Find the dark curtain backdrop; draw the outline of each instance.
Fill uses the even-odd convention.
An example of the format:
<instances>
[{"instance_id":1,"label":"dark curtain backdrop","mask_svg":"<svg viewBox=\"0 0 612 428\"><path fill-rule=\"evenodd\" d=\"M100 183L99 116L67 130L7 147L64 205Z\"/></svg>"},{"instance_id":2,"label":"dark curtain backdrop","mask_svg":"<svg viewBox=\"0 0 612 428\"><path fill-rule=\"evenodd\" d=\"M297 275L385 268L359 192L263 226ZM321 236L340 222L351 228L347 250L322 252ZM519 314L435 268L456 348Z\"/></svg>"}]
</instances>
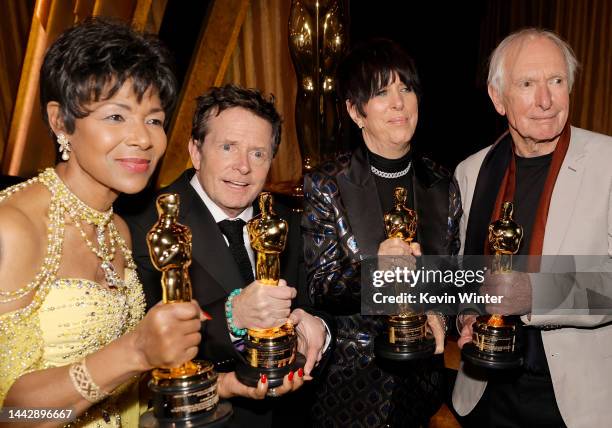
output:
<instances>
[{"instance_id":1,"label":"dark curtain backdrop","mask_svg":"<svg viewBox=\"0 0 612 428\"><path fill-rule=\"evenodd\" d=\"M493 49L505 36L523 27L534 26L554 30L572 45L580 65L572 94L571 124L612 136L612 2L608 0L476 0L453 2L400 2L392 0L378 0L374 8L370 2L351 1L351 44L373 37L388 37L401 43L415 59L422 83L424 95L419 106L419 122L414 139L415 146L451 168L467 156L492 143L507 127L505 119L495 112L486 92L486 81L489 57ZM354 126L343 136L352 142L356 141L356 130Z\"/></svg>"},{"instance_id":2,"label":"dark curtain backdrop","mask_svg":"<svg viewBox=\"0 0 612 428\"><path fill-rule=\"evenodd\" d=\"M414 56L422 79L424 94L420 107L420 118L414 144L451 168L468 155L492 142L506 128L505 119L496 114L486 93L487 60L494 46L510 32L526 26L538 26L556 31L571 44L581 65L572 95L572 124L612 136L612 2L608 0L475 0L455 2L412 2L392 0L349 1L351 21L349 39L353 44L371 37L387 37L397 40ZM293 105L295 97L295 83L286 40L288 1L252 0L247 21L226 80L259 85L266 91L279 91L285 123L283 151L273 170L273 182L291 180L299 173L299 156L293 123ZM0 164L10 164L5 158L7 137L15 105L23 101L16 98L35 0L1 0L0 27ZM349 126L344 131L345 145L355 142L355 127ZM190 48L184 51L175 50L178 62L190 63ZM182 22L163 14L164 25L174 28ZM33 163L27 158L36 158L37 154L25 151L23 164ZM178 43L190 43L175 33Z\"/></svg>"},{"instance_id":3,"label":"dark curtain backdrop","mask_svg":"<svg viewBox=\"0 0 612 428\"><path fill-rule=\"evenodd\" d=\"M553 30L571 45L580 64L571 97L572 104L570 120L573 125L612 136L612 2L608 0L494 0L486 2L486 11L481 30L479 57L484 59L488 57L494 48L506 35L523 27L534 26ZM506 125L500 120L501 126Z\"/></svg>"}]
</instances>

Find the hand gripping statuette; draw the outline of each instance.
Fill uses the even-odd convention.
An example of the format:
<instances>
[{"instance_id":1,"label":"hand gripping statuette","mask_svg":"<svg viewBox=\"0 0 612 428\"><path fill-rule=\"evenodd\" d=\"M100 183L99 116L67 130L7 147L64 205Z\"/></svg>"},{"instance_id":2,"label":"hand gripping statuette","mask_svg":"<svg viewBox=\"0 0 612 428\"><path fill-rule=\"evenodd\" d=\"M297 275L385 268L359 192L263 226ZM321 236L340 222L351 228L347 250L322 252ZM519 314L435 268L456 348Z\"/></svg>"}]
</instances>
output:
<instances>
[{"instance_id":1,"label":"hand gripping statuette","mask_svg":"<svg viewBox=\"0 0 612 428\"><path fill-rule=\"evenodd\" d=\"M520 322L513 317L508 317L497 314L486 314L478 317L474 324L473 331L473 342L465 345L462 350L462 355L464 359L477 366L489 369L511 369L521 366L523 361L519 341L517 337L520 330ZM494 253L492 264L492 273L498 275L512 273L512 256L518 252L523 236L523 228L513 220L513 203L506 201L502 207L502 217L489 225L488 234L488 242L491 249Z\"/></svg>"},{"instance_id":2,"label":"hand gripping statuette","mask_svg":"<svg viewBox=\"0 0 612 428\"><path fill-rule=\"evenodd\" d=\"M151 426L173 427L220 426L232 415L231 403L219 401L217 390L217 375L211 362L194 360L174 368L157 368L153 370L149 387L153 393L153 414L156 422ZM152 264L158 270L162 272L161 284L163 289L163 304L191 301L192 291L188 269L191 263L192 249L192 234L188 227L177 222L180 202L178 194L163 194L158 197L156 202L159 218L147 234L147 243Z\"/></svg>"},{"instance_id":3,"label":"hand gripping statuette","mask_svg":"<svg viewBox=\"0 0 612 428\"><path fill-rule=\"evenodd\" d=\"M245 341L244 361L238 364L236 370L236 376L244 384L250 386L256 386L261 374L265 374L268 379L270 389L282 385L284 376L305 364L305 359L297 350L297 335L292 324L288 322L280 326L266 329L248 329ZM256 253L256 280L267 286L277 286L280 278L280 255L285 247L288 231L287 222L277 216L272 207L273 201L272 194L263 191L259 196L259 201L260 214L249 221L247 227L250 242L253 249Z\"/></svg>"},{"instance_id":4,"label":"hand gripping statuette","mask_svg":"<svg viewBox=\"0 0 612 428\"><path fill-rule=\"evenodd\" d=\"M401 303L399 307L399 313L388 317L386 321L386 332L375 339L375 352L378 357L392 361L407 361L429 357L435 353L435 340L431 334L427 333L426 328L427 316L421 311L416 311L412 308L408 307L406 303ZM405 188L397 186L394 190L394 206L384 217L385 230L387 238L399 238L410 244L416 235L417 227L417 213L406 206L407 193Z\"/></svg>"}]
</instances>

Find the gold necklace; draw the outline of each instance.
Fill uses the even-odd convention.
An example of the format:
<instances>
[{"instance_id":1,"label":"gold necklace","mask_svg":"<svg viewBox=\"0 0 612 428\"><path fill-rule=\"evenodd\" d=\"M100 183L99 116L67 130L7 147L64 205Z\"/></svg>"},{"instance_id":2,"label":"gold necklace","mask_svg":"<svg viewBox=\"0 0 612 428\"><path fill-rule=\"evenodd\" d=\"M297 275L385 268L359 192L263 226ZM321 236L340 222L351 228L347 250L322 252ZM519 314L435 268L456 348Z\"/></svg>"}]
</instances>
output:
<instances>
[{"instance_id":1,"label":"gold necklace","mask_svg":"<svg viewBox=\"0 0 612 428\"><path fill-rule=\"evenodd\" d=\"M39 175L27 181L0 191L0 202L36 183L41 183L49 189L51 196L48 214L49 223L47 237L47 254L39 271L33 280L23 287L12 291L0 291L0 303L6 303L20 299L35 290L54 281L58 271L62 254L63 241L65 228L65 219L68 212L66 205L72 205L84 208L81 212L85 221L90 220L99 224L107 224L109 231L109 242L112 249L99 251L85 235L85 243L89 242L88 246L102 261L101 266L105 274L105 278L109 285L116 284L120 286L124 283L114 271L114 267L110 261L109 257L104 257L105 253L114 255L114 248L117 242L124 255L128 268L135 270L136 266L131 256L131 251L117 231L112 221L112 210L102 213L92 209L77 198L64 184L52 168L48 168ZM77 210L73 213L78 219ZM70 203L66 203L68 199Z\"/></svg>"},{"instance_id":2,"label":"gold necklace","mask_svg":"<svg viewBox=\"0 0 612 428\"><path fill-rule=\"evenodd\" d=\"M116 288L121 288L125 286L125 282L118 275L112 262L114 258L116 250L116 243L120 243L125 254L126 247L125 243L119 234L113 221L113 211L112 207L108 210L104 212L98 211L88 206L73 193L53 171L52 177L55 182L52 184L55 189L62 211L70 218L84 240L87 246L101 261L100 266L104 274L106 283L111 287ZM95 227L96 234L97 248L89 239L83 228L82 223L86 223ZM106 232L108 229L108 238L109 246L106 242Z\"/></svg>"}]
</instances>

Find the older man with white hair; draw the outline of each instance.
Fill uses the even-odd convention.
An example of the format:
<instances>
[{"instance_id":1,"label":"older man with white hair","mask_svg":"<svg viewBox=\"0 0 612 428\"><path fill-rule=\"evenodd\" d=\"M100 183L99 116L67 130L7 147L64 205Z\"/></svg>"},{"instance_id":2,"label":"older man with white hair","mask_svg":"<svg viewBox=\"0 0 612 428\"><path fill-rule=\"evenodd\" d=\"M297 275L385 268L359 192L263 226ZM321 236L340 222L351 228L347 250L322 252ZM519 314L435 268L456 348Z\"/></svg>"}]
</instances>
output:
<instances>
[{"instance_id":1,"label":"older man with white hair","mask_svg":"<svg viewBox=\"0 0 612 428\"><path fill-rule=\"evenodd\" d=\"M501 203L506 200L515 202L515 220L524 227L524 238L518 253L524 255L601 255L603 260L600 272L610 272L612 248L612 138L571 126L568 120L571 90L577 65L572 49L554 33L532 28L514 33L502 41L492 55L488 81L488 93L497 112L507 118L508 130L496 143L467 158L456 168L455 177L462 204L452 208L463 211L459 227L462 254L485 254L487 226L499 217ZM453 404L459 415L466 416L466 425L515 427L536 426L609 426L612 419L612 317L609 313L596 315L584 304L582 312L574 310L542 312L534 309L533 302L540 291L537 275L516 273L510 276L490 275L486 286L505 295L505 304L487 308L489 312L523 314L524 327L523 367L510 371L479 371L466 363L461 366L453 392ZM575 303L579 294L592 287L608 295L612 285L605 274L582 282L574 276L572 285L564 291ZM476 315L464 314L457 317L461 334L460 347L472 340L472 328Z\"/></svg>"}]
</instances>

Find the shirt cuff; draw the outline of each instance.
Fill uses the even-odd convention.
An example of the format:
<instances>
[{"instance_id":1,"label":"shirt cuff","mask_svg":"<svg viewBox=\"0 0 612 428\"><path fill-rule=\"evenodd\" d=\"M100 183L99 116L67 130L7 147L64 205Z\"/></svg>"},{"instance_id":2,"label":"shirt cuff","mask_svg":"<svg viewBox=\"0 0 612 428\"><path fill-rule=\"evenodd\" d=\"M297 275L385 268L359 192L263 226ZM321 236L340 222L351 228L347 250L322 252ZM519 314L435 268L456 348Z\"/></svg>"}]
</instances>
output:
<instances>
[{"instance_id":1,"label":"shirt cuff","mask_svg":"<svg viewBox=\"0 0 612 428\"><path fill-rule=\"evenodd\" d=\"M322 349L321 354L324 354L327 350L331 342L331 333L327 324L323 319L317 316L314 317L318 319L323 323L326 331L326 336L323 348Z\"/></svg>"},{"instance_id":2,"label":"shirt cuff","mask_svg":"<svg viewBox=\"0 0 612 428\"><path fill-rule=\"evenodd\" d=\"M229 333L230 339L232 343L236 342L242 339L241 337L234 336L231 332L230 330Z\"/></svg>"}]
</instances>

